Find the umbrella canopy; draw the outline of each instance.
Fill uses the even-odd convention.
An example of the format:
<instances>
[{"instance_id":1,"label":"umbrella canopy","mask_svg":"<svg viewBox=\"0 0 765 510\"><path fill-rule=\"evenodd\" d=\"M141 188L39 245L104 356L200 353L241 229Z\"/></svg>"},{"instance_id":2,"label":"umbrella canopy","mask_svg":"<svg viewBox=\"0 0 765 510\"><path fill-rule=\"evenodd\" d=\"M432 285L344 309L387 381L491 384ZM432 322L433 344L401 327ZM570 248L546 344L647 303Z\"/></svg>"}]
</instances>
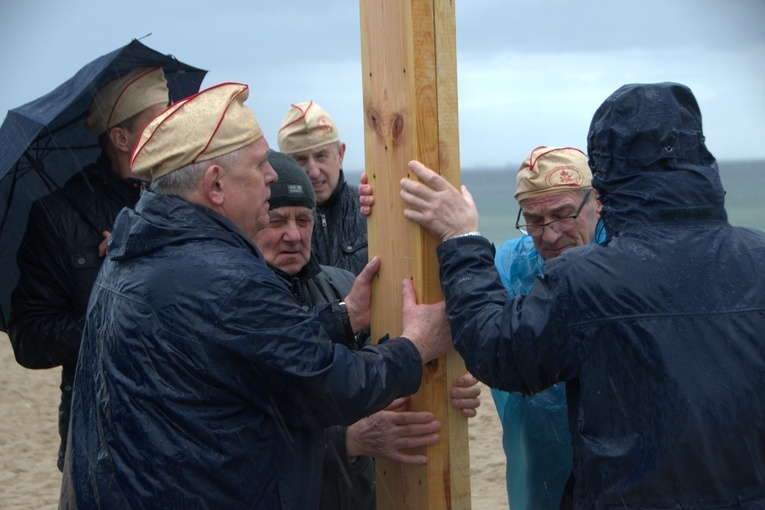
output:
<instances>
[{"instance_id":1,"label":"umbrella canopy","mask_svg":"<svg viewBox=\"0 0 765 510\"><path fill-rule=\"evenodd\" d=\"M9 111L0 129L0 331L6 331L10 305L10 296L19 278L16 255L26 228L27 218L32 202L58 189L86 165L96 160L100 152L97 134L85 129L84 118L95 93L110 81L139 66L162 66L167 80L173 102L198 92L207 71L184 64L171 55L162 54L133 39L129 44L94 60L82 68L71 78L49 93L31 102Z\"/></svg>"}]
</instances>

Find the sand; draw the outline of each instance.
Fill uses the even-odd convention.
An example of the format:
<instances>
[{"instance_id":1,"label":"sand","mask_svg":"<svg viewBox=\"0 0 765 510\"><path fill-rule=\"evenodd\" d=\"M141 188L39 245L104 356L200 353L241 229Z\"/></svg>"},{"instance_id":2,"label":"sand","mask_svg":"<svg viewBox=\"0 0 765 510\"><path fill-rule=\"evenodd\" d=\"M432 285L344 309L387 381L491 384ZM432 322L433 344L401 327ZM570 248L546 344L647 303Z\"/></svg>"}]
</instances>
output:
<instances>
[{"instance_id":1,"label":"sand","mask_svg":"<svg viewBox=\"0 0 765 510\"><path fill-rule=\"evenodd\" d=\"M25 369L16 363L9 340L4 333L0 333L0 443L0 510L57 509L61 475L55 464L58 446L57 415L59 396L60 369L38 370ZM482 403L477 417L469 421L472 509L477 510L497 510L508 509L504 478L505 460L501 444L501 429L488 388L482 387Z\"/></svg>"}]
</instances>

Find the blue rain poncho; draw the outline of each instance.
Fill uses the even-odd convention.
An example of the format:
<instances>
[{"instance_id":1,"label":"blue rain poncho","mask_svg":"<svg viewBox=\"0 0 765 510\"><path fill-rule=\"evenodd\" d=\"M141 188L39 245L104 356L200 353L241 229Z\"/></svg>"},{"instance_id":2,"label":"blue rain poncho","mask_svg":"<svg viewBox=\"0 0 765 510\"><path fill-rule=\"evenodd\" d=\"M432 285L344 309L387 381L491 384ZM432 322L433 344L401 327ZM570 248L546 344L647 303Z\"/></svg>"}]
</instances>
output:
<instances>
[{"instance_id":1,"label":"blue rain poncho","mask_svg":"<svg viewBox=\"0 0 765 510\"><path fill-rule=\"evenodd\" d=\"M506 480L510 507L515 510L550 510L558 508L565 485L571 474L572 464L571 438L568 428L565 387L565 383L559 383L532 396L527 396L517 392L510 393L492 388L491 392L503 427L503 446L506 457ZM543 273L545 261L537 251L530 235L505 241L497 251L495 263L502 282L510 297L528 293L537 276ZM605 239L605 233L600 222L592 242L599 242Z\"/></svg>"}]
</instances>

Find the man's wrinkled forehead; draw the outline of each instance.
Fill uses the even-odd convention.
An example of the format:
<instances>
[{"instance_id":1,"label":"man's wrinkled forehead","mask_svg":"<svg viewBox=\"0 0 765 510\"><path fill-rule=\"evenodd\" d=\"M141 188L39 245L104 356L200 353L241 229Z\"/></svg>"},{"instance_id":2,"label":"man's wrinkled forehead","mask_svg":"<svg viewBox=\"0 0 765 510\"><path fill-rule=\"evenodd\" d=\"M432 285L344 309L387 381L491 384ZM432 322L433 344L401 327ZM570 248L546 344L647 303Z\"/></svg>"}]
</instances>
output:
<instances>
[{"instance_id":1,"label":"man's wrinkled forehead","mask_svg":"<svg viewBox=\"0 0 765 510\"><path fill-rule=\"evenodd\" d=\"M586 190L566 190L526 199L519 201L519 205L524 213L542 216L548 214L571 208L575 209L578 208L580 202Z\"/></svg>"},{"instance_id":2,"label":"man's wrinkled forehead","mask_svg":"<svg viewBox=\"0 0 765 510\"><path fill-rule=\"evenodd\" d=\"M322 155L333 155L339 153L339 142L330 142L330 143L314 148L301 151L291 154L291 155L295 160L308 158L312 156L316 157Z\"/></svg>"}]
</instances>

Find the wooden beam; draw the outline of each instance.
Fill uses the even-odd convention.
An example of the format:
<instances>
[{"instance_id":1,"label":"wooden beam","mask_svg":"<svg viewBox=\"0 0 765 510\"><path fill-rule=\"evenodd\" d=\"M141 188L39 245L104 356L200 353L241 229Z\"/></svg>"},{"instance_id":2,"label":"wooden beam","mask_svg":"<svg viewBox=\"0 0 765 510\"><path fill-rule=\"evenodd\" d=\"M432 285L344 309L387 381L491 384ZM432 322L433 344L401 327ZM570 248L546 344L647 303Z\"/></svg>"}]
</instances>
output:
<instances>
[{"instance_id":1,"label":"wooden beam","mask_svg":"<svg viewBox=\"0 0 765 510\"><path fill-rule=\"evenodd\" d=\"M372 309L372 329L374 339L386 333L400 334L401 314L401 279L412 278L420 302L433 303L442 300L435 249L439 241L403 217L403 203L399 197L400 179L408 174L407 162L415 158L442 175L453 184L459 186L459 156L455 19L454 2L446 0L360 0L366 169L375 193L375 208L368 222L370 256L381 255L382 265L376 284ZM430 459L426 466L404 465L389 461L377 461L377 510L470 509L470 477L467 420L451 407L448 392L457 377L466 371L459 354L453 353L426 366L422 388L412 399L408 410L426 410L434 413L443 426L440 443L423 451Z\"/></svg>"}]
</instances>

